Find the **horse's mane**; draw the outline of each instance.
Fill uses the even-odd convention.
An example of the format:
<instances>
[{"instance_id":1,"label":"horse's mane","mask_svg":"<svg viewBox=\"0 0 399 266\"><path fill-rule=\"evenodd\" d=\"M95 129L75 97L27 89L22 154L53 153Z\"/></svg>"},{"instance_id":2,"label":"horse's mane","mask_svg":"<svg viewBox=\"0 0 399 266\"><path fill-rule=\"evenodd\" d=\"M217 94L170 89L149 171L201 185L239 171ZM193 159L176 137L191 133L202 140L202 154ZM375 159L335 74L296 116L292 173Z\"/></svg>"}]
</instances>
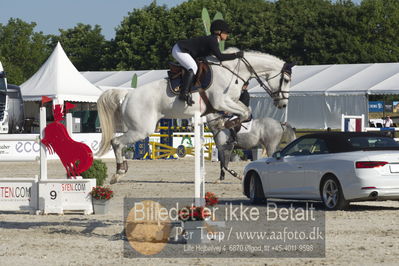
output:
<instances>
[{"instance_id":1,"label":"horse's mane","mask_svg":"<svg viewBox=\"0 0 399 266\"><path fill-rule=\"evenodd\" d=\"M253 50L244 50L244 57L246 52L247 53L253 54L259 56L264 56L271 57L269 58L273 60L280 61L282 63L284 63L285 62L281 59L275 56L270 54L257 51ZM223 52L225 53L232 53L240 51L241 50L235 47L230 47Z\"/></svg>"}]
</instances>

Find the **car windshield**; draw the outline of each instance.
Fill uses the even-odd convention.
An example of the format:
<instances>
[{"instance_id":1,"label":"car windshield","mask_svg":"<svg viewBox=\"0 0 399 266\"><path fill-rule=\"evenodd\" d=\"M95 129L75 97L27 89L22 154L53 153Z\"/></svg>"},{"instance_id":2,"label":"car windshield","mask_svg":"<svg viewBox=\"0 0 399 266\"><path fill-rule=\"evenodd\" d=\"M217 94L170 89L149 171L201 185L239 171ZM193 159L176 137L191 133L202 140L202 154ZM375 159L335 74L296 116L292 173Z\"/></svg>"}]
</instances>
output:
<instances>
[{"instance_id":1,"label":"car windshield","mask_svg":"<svg viewBox=\"0 0 399 266\"><path fill-rule=\"evenodd\" d=\"M4 78L2 77L0 77L0 91L5 92L6 90L6 83Z\"/></svg>"},{"instance_id":2,"label":"car windshield","mask_svg":"<svg viewBox=\"0 0 399 266\"><path fill-rule=\"evenodd\" d=\"M369 136L366 136L362 137L356 137L348 138L348 142L351 146L352 147L356 149L369 148L395 147L399 147L399 145L394 139L387 137Z\"/></svg>"},{"instance_id":3,"label":"car windshield","mask_svg":"<svg viewBox=\"0 0 399 266\"><path fill-rule=\"evenodd\" d=\"M291 144L285 149L281 152L282 156L294 156L311 155L324 154L329 153L325 140L316 138L304 138L300 140Z\"/></svg>"}]
</instances>

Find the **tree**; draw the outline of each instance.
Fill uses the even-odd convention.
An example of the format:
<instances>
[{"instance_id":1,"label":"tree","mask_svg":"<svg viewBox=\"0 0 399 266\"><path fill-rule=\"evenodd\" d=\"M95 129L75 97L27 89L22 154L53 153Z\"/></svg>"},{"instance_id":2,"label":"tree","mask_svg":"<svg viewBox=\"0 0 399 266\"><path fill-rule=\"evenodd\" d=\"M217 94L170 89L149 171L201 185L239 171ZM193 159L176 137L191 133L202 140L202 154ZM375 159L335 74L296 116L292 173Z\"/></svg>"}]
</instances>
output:
<instances>
[{"instance_id":1,"label":"tree","mask_svg":"<svg viewBox=\"0 0 399 266\"><path fill-rule=\"evenodd\" d=\"M53 43L54 47L59 40L70 60L79 71L88 71L99 70L105 68L105 63L103 60L103 56L107 48L105 37L101 33L101 27L98 25L93 26L79 23L74 28L65 30L60 29L60 36L53 36Z\"/></svg>"},{"instance_id":2,"label":"tree","mask_svg":"<svg viewBox=\"0 0 399 266\"><path fill-rule=\"evenodd\" d=\"M359 8L359 24L358 33L361 38L363 48L359 62L395 62L399 61L399 49L398 45L399 41L399 2L395 0L363 0Z\"/></svg>"},{"instance_id":3,"label":"tree","mask_svg":"<svg viewBox=\"0 0 399 266\"><path fill-rule=\"evenodd\" d=\"M45 35L41 32L38 33L33 31L37 23L27 23L19 19L11 18L6 25L0 24L0 59L8 75L8 82L19 85L25 81L35 73L51 53L50 40L50 36Z\"/></svg>"},{"instance_id":4,"label":"tree","mask_svg":"<svg viewBox=\"0 0 399 266\"><path fill-rule=\"evenodd\" d=\"M159 69L168 67L168 62L173 60L170 50L178 40L204 35L204 28L201 16L202 9L206 7L212 19L218 11L223 15L223 19L228 22L232 30L230 37L225 44L226 48L233 46L245 50L255 50L272 54L285 60L302 64L323 64L377 62L399 62L399 0L364 0L358 5L349 0L278 0L274 1L256 0L188 0L171 9L153 3L141 9L133 9L117 28L115 39L107 42L101 32L101 26L92 26L79 23L75 28L60 31L60 36L51 36L34 32L35 23L26 23L19 19L10 19L7 25L0 24L0 59L9 74L9 81L17 84L21 83L31 76L49 56L57 41L61 42L67 54L78 70Z\"/></svg>"},{"instance_id":5,"label":"tree","mask_svg":"<svg viewBox=\"0 0 399 266\"><path fill-rule=\"evenodd\" d=\"M166 6L157 6L155 2L150 5L141 9L134 9L128 16L124 18L121 24L117 27L115 40L114 41L116 50L113 58L118 62L116 66L117 69L147 69L162 68L166 67L168 58L171 50L170 35L173 35L174 24L170 22Z\"/></svg>"},{"instance_id":6,"label":"tree","mask_svg":"<svg viewBox=\"0 0 399 266\"><path fill-rule=\"evenodd\" d=\"M274 4L260 0L251 0L247 1L235 0L219 0L215 1L207 0L191 0L169 10L164 6L157 6L155 2L148 6L142 9L136 9L129 13L128 17L125 17L120 26L118 26L114 43L115 54L114 61L119 61L116 65L116 69L143 69L166 68L169 61L174 60L171 56L171 50L174 44L179 40L204 35L204 28L201 16L202 9L206 6L212 18L218 12L222 13L226 21L230 24L233 31L230 39L226 42L226 47L233 46L244 49L254 49L262 51L267 51L269 47L271 36L271 24L268 18L272 17L271 8Z\"/></svg>"},{"instance_id":7,"label":"tree","mask_svg":"<svg viewBox=\"0 0 399 266\"><path fill-rule=\"evenodd\" d=\"M274 33L274 53L279 54L287 60L302 64L320 64L343 63L347 58L347 53L355 49L357 41L352 29L356 28L356 14L354 4L350 1L338 1L335 5L327 0L281 0L276 3L276 27Z\"/></svg>"}]
</instances>

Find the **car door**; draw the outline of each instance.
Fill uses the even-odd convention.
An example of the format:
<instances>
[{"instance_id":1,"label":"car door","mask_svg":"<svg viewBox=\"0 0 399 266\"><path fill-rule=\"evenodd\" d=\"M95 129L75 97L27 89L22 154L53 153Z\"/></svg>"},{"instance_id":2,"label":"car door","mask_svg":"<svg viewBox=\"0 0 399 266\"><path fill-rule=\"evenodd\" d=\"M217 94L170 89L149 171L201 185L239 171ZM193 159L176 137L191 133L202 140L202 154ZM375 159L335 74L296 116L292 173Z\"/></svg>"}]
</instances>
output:
<instances>
[{"instance_id":1,"label":"car door","mask_svg":"<svg viewBox=\"0 0 399 266\"><path fill-rule=\"evenodd\" d=\"M303 138L290 144L281 154L281 158L275 158L272 160L268 161L267 174L269 187L267 190L268 197L273 197L302 198L304 191L304 179L305 175L304 170L304 165L307 161L310 154L310 149L318 139L313 138Z\"/></svg>"},{"instance_id":2,"label":"car door","mask_svg":"<svg viewBox=\"0 0 399 266\"><path fill-rule=\"evenodd\" d=\"M319 138L310 148L310 153L307 161L303 163L304 177L304 182L303 191L302 191L307 198L318 199L320 196L319 187L321 178L325 172L326 169L328 169L328 165L331 158L331 156L326 140Z\"/></svg>"}]
</instances>

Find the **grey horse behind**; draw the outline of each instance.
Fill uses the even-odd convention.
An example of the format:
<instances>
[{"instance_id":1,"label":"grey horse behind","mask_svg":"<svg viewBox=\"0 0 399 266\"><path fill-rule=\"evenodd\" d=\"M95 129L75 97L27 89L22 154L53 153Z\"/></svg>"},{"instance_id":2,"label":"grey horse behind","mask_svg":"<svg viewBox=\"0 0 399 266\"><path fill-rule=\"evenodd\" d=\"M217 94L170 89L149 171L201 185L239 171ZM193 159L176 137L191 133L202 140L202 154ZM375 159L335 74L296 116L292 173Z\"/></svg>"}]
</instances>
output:
<instances>
[{"instance_id":1,"label":"grey horse behind","mask_svg":"<svg viewBox=\"0 0 399 266\"><path fill-rule=\"evenodd\" d=\"M289 143L296 139L295 129L291 127L288 123L282 123L274 119L266 117L264 118L253 119L251 127L248 132L237 132L237 146L230 140L231 136L230 130L226 129L217 129L217 121L224 118L219 114L209 114L207 117L207 123L214 136L214 140L218 150L221 171L220 176L220 180L224 180L225 176L224 169L234 176L239 177L236 172L228 168L228 167L234 147L246 150L258 147L262 147L264 156L266 150L266 153L269 158L277 149L280 143Z\"/></svg>"}]
</instances>

